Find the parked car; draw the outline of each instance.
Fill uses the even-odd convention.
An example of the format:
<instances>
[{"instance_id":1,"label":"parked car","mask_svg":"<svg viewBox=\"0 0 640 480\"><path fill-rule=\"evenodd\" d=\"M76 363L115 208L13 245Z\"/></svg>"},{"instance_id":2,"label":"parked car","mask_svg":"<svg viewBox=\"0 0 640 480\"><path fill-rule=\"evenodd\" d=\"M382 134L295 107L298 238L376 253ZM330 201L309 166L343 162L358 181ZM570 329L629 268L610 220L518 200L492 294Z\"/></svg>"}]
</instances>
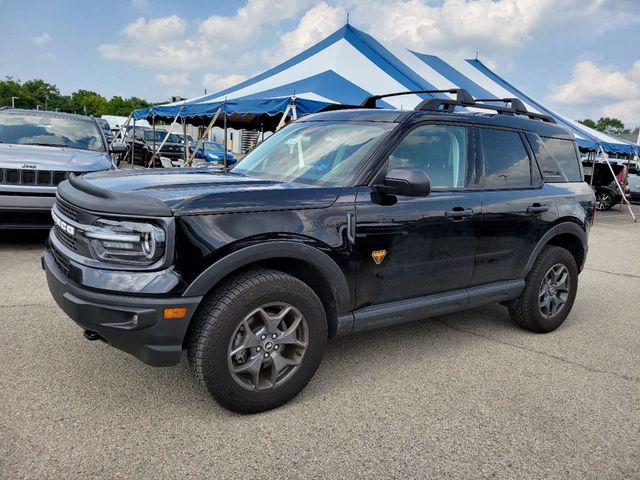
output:
<instances>
[{"instance_id":1,"label":"parked car","mask_svg":"<svg viewBox=\"0 0 640 480\"><path fill-rule=\"evenodd\" d=\"M152 129L146 128L139 128L135 127L135 142L133 136L134 128L129 131L126 138L130 149L133 148L134 154L134 162L145 166L149 166L154 150L154 145L156 150L156 160L154 166L159 167L163 166L157 156L162 156L174 160L178 160L184 157L183 145L175 134L171 133L166 141L159 151L163 141L168 132L164 130L155 130L155 143L154 140L154 133Z\"/></svg>"},{"instance_id":2,"label":"parked car","mask_svg":"<svg viewBox=\"0 0 640 480\"><path fill-rule=\"evenodd\" d=\"M184 144L184 134L180 133L173 133L174 137L177 138L180 143ZM194 145L195 143L195 139L189 134L186 135L189 145Z\"/></svg>"},{"instance_id":3,"label":"parked car","mask_svg":"<svg viewBox=\"0 0 640 480\"><path fill-rule=\"evenodd\" d=\"M112 132L109 124L105 119L101 118L96 118L96 121L101 128L105 137L108 146L112 142L114 138L114 136L113 132Z\"/></svg>"},{"instance_id":4,"label":"parked car","mask_svg":"<svg viewBox=\"0 0 640 480\"><path fill-rule=\"evenodd\" d=\"M636 175L629 175L628 180L628 190L630 201L635 202L640 202L640 176Z\"/></svg>"},{"instance_id":5,"label":"parked car","mask_svg":"<svg viewBox=\"0 0 640 480\"><path fill-rule=\"evenodd\" d=\"M257 412L282 405L303 389L320 364L328 338L499 302L506 306L516 324L535 333L551 332L564 322L572 307L588 248L588 235L595 213L594 193L582 179L576 144L572 132L545 116L524 110L522 105L491 107L459 89L458 100L430 98L411 111L365 108L306 115L272 135L226 174L198 168L96 173L62 182L54 211L57 226L52 230L43 256L49 288L58 305L83 329L88 340L101 339L155 367L178 363L185 348L194 375L223 406L239 412ZM453 113L458 105L488 110L488 115ZM375 106L376 97L364 103Z\"/></svg>"},{"instance_id":6,"label":"parked car","mask_svg":"<svg viewBox=\"0 0 640 480\"><path fill-rule=\"evenodd\" d=\"M217 142L209 141L203 141L195 156L196 159L201 159L214 164L224 164L224 152L225 150L223 145ZM227 166L231 166L236 164L237 160L235 156L231 151L227 150L227 156L226 158ZM194 146L189 149L193 153Z\"/></svg>"},{"instance_id":7,"label":"parked car","mask_svg":"<svg viewBox=\"0 0 640 480\"><path fill-rule=\"evenodd\" d=\"M585 174L585 182L590 183L595 194L597 210L602 211L608 210L622 201L622 195L614 177L610 171L613 171L622 187L624 183L624 174L625 164L614 161L610 161L611 169L604 159L599 159L595 162L584 160L582 161ZM593 180L590 178L593 174Z\"/></svg>"},{"instance_id":8,"label":"parked car","mask_svg":"<svg viewBox=\"0 0 640 480\"><path fill-rule=\"evenodd\" d=\"M95 119L85 116L39 110L0 109L0 229L31 228L50 228L52 224L50 211L54 201L57 185L68 177L71 172L79 174L95 171L108 170L113 167L103 132ZM118 152L127 148L124 144L113 144L113 151Z\"/></svg>"}]
</instances>

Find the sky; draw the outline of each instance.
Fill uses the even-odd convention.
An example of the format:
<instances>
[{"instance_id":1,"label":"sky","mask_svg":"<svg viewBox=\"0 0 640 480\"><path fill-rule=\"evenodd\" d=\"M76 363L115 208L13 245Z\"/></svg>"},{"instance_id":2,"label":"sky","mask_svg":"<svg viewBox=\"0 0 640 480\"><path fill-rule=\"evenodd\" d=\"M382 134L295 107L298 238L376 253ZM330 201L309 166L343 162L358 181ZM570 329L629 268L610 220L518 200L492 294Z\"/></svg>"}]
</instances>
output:
<instances>
[{"instance_id":1,"label":"sky","mask_svg":"<svg viewBox=\"0 0 640 480\"><path fill-rule=\"evenodd\" d=\"M96 91L106 96L138 96L154 102L169 100L174 95L189 97L223 89L261 72L306 49L344 25L348 12L351 24L381 40L424 53L469 58L476 56L520 89L565 116L576 119L616 116L631 128L640 125L640 0L209 0L113 0L109 1L71 0L0 0L0 77L11 76L24 81L36 77L55 84L65 95L80 88Z\"/></svg>"}]
</instances>

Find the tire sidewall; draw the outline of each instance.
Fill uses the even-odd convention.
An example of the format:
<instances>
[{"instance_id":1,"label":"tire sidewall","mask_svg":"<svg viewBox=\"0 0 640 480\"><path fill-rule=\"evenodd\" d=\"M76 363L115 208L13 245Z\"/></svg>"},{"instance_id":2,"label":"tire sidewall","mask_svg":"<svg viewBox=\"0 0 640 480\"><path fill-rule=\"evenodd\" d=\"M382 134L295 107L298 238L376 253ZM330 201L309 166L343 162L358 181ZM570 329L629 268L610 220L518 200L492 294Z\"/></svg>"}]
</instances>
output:
<instances>
[{"instance_id":1,"label":"tire sidewall","mask_svg":"<svg viewBox=\"0 0 640 480\"><path fill-rule=\"evenodd\" d=\"M556 329L564 322L571 310L577 293L579 273L573 255L565 249L555 247L544 257L535 270L527 279L528 310L527 314L531 316L537 331L542 332L549 332ZM549 269L556 264L562 264L568 269L570 277L570 288L569 295L565 304L560 312L555 316L551 318L545 318L540 311L539 304L539 291L541 283Z\"/></svg>"},{"instance_id":2,"label":"tire sidewall","mask_svg":"<svg viewBox=\"0 0 640 480\"><path fill-rule=\"evenodd\" d=\"M218 323L215 335L208 335L202 345L204 355L202 359L202 376L206 387L215 398L226 407L236 411L256 411L272 408L286 402L298 393L310 380L320 364L326 344L327 336L327 327L325 314L321 303L313 291L296 279L290 277L297 285L282 281L266 283L262 282L231 301L214 321ZM309 343L301 364L289 379L281 385L272 389L260 391L251 391L238 384L229 371L227 355L230 341L242 319L253 310L268 303L285 302L298 308L307 321L309 336ZM300 284L309 290L303 294L299 290Z\"/></svg>"}]
</instances>

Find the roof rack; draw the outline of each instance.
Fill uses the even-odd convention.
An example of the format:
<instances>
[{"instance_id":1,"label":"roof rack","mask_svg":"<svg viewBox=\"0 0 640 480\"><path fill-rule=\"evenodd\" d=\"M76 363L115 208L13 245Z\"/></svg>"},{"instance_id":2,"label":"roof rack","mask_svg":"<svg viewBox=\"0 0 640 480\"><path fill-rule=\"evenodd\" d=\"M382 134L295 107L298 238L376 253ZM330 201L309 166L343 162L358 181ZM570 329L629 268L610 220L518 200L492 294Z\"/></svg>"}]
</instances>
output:
<instances>
[{"instance_id":1,"label":"roof rack","mask_svg":"<svg viewBox=\"0 0 640 480\"><path fill-rule=\"evenodd\" d=\"M360 106L364 108L376 108L376 101L384 98L394 96L399 96L411 94L422 94L445 93L456 94L456 101L462 104L470 103L470 104L474 103L474 99L467 90L459 88L452 88L454 89L440 90L420 90L400 92L378 95L373 95L365 98ZM432 100L440 100L435 98Z\"/></svg>"},{"instance_id":2,"label":"roof rack","mask_svg":"<svg viewBox=\"0 0 640 480\"><path fill-rule=\"evenodd\" d=\"M470 106L474 108L489 110L493 110L499 114L510 115L522 115L532 119L540 120L549 123L556 123L555 119L550 116L529 111L521 100L517 98L474 99L470 95L471 101L460 102L459 100L434 98L426 99L416 106L414 110L419 111L434 111L452 113L455 111L455 107L460 106ZM504 106L494 105L490 105L485 102L501 102L505 104ZM510 107L506 105L510 103Z\"/></svg>"}]
</instances>

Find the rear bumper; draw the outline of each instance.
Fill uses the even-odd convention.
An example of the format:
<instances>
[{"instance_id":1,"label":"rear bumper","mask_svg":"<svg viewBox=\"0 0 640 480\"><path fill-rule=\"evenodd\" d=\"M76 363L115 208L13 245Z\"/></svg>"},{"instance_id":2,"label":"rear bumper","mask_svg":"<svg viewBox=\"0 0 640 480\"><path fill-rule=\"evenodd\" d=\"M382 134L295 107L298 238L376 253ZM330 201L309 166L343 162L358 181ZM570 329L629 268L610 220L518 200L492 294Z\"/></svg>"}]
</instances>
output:
<instances>
[{"instance_id":1,"label":"rear bumper","mask_svg":"<svg viewBox=\"0 0 640 480\"><path fill-rule=\"evenodd\" d=\"M58 267L48 247L43 254L42 261L46 273L48 285L52 295L62 310L76 323L84 329L96 333L109 344L136 357L145 363L154 366L168 366L177 364L180 359L183 342L191 318L202 297L141 297L95 292L69 280ZM180 319L164 319L164 308L187 307L187 315Z\"/></svg>"}]
</instances>

